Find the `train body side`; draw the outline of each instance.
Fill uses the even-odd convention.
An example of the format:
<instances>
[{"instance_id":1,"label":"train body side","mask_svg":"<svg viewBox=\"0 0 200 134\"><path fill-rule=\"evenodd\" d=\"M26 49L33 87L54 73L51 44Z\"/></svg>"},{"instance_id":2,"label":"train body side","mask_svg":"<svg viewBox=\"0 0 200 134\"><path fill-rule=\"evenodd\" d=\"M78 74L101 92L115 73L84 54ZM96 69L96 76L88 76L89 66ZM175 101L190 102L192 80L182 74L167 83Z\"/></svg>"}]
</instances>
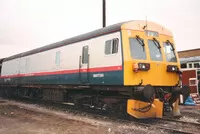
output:
<instances>
[{"instance_id":1,"label":"train body side","mask_svg":"<svg viewBox=\"0 0 200 134\"><path fill-rule=\"evenodd\" d=\"M20 85L27 84L51 84L55 85L60 84L77 85L82 85L86 84L93 85L123 85L123 68L122 64L121 43L121 36L119 31L87 40L71 44L57 48L42 52L19 58L3 62L2 69L1 81L5 84L16 84ZM118 39L118 52L113 54L105 55L105 42L116 38ZM83 47L87 47L88 51L88 63L83 65L82 61L84 54L83 56Z\"/></svg>"}]
</instances>

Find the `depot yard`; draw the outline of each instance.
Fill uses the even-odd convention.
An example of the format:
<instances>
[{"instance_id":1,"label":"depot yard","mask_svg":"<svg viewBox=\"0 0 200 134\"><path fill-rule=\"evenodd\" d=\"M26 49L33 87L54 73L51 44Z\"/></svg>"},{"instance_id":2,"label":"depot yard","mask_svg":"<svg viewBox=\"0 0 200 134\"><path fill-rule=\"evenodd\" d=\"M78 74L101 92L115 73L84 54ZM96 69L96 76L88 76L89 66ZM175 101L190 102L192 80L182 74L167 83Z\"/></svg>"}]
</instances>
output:
<instances>
[{"instance_id":1,"label":"depot yard","mask_svg":"<svg viewBox=\"0 0 200 134\"><path fill-rule=\"evenodd\" d=\"M180 106L180 109L183 116L181 119L187 121L195 122L199 122L200 124L200 104L199 104L195 106Z\"/></svg>"},{"instance_id":2,"label":"depot yard","mask_svg":"<svg viewBox=\"0 0 200 134\"><path fill-rule=\"evenodd\" d=\"M34 134L60 134L65 133L70 134L74 133L79 134L91 134L95 133L98 134L133 133L139 134L144 133L168 133L164 131L164 130L137 125L133 123L115 122L115 121L96 118L79 114L73 114L72 112L60 110L51 109L41 106L37 104L30 104L19 102L0 99L0 133L5 134L13 134L18 133L23 134L27 133ZM184 116L180 119L184 121L195 122L200 122L200 106L181 106L181 109L184 114Z\"/></svg>"},{"instance_id":3,"label":"depot yard","mask_svg":"<svg viewBox=\"0 0 200 134\"><path fill-rule=\"evenodd\" d=\"M130 126L109 121L99 120L97 120L93 118L88 118L84 116L80 115L75 115L72 113L64 112L62 111L52 110L32 104L26 104L13 101L7 101L0 99L0 133L5 134L12 134L17 133L23 134L27 133L34 134L60 134L65 133L70 134L74 133L79 134L90 134L96 133L94 134L121 133L147 133L147 132L151 133L155 133L155 129L150 131L146 128L144 128L136 126Z\"/></svg>"}]
</instances>

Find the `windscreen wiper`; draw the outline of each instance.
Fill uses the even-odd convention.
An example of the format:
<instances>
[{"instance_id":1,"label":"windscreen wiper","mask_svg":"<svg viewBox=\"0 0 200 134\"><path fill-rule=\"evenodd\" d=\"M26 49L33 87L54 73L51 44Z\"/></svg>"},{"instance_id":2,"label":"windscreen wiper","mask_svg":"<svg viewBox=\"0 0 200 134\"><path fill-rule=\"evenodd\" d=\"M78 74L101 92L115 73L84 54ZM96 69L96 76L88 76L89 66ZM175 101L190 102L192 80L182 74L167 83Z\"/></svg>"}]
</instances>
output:
<instances>
[{"instance_id":1,"label":"windscreen wiper","mask_svg":"<svg viewBox=\"0 0 200 134\"><path fill-rule=\"evenodd\" d=\"M145 45L143 40L137 35L136 34L136 38L140 45L142 45L144 48Z\"/></svg>"},{"instance_id":2,"label":"windscreen wiper","mask_svg":"<svg viewBox=\"0 0 200 134\"><path fill-rule=\"evenodd\" d=\"M172 44L168 39L166 43L171 45L172 49L172 51L176 50L174 48L173 42Z\"/></svg>"},{"instance_id":3,"label":"windscreen wiper","mask_svg":"<svg viewBox=\"0 0 200 134\"><path fill-rule=\"evenodd\" d=\"M157 48L160 49L161 47L159 42L154 38L153 37L153 41Z\"/></svg>"}]
</instances>

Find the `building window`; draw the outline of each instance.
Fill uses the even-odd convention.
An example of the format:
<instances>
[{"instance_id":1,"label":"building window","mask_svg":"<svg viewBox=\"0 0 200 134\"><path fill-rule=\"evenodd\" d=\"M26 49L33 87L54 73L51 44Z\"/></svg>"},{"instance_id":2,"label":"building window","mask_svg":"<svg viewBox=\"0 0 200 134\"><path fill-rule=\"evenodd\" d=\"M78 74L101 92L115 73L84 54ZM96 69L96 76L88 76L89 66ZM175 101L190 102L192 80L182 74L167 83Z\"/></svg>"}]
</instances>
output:
<instances>
[{"instance_id":1,"label":"building window","mask_svg":"<svg viewBox=\"0 0 200 134\"><path fill-rule=\"evenodd\" d=\"M116 39L108 40L105 42L105 53L106 55L113 54L117 53L118 51L118 46L119 42L118 38L114 38Z\"/></svg>"},{"instance_id":2,"label":"building window","mask_svg":"<svg viewBox=\"0 0 200 134\"><path fill-rule=\"evenodd\" d=\"M194 68L200 68L200 63L194 63Z\"/></svg>"},{"instance_id":3,"label":"building window","mask_svg":"<svg viewBox=\"0 0 200 134\"><path fill-rule=\"evenodd\" d=\"M200 84L200 70L197 71L197 75L199 82L199 83ZM199 86L200 89L200 85Z\"/></svg>"},{"instance_id":4,"label":"building window","mask_svg":"<svg viewBox=\"0 0 200 134\"><path fill-rule=\"evenodd\" d=\"M192 63L190 63L189 66L189 68L192 68Z\"/></svg>"},{"instance_id":5,"label":"building window","mask_svg":"<svg viewBox=\"0 0 200 134\"><path fill-rule=\"evenodd\" d=\"M197 84L197 79L195 78L189 78L189 86L196 86Z\"/></svg>"},{"instance_id":6,"label":"building window","mask_svg":"<svg viewBox=\"0 0 200 134\"><path fill-rule=\"evenodd\" d=\"M57 50L55 59L55 63L58 67L60 64L60 55L61 53L62 52L58 51Z\"/></svg>"},{"instance_id":7,"label":"building window","mask_svg":"<svg viewBox=\"0 0 200 134\"><path fill-rule=\"evenodd\" d=\"M187 68L187 65L185 64L181 64L181 68Z\"/></svg>"}]
</instances>

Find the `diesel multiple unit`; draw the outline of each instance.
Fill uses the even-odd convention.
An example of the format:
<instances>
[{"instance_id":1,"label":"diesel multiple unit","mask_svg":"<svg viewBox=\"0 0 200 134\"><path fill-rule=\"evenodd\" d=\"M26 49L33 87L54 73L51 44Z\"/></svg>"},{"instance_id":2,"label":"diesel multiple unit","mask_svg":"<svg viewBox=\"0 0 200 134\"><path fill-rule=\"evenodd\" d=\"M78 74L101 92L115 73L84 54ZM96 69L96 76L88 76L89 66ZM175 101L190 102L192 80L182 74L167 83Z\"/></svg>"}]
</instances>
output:
<instances>
[{"instance_id":1,"label":"diesel multiple unit","mask_svg":"<svg viewBox=\"0 0 200 134\"><path fill-rule=\"evenodd\" d=\"M104 110L111 110L116 113L122 111L131 115L137 118L162 118L165 112L169 111L173 111L174 115L179 115L178 104L179 95L183 94L186 98L189 94L189 88L185 86L180 87L181 79L180 65L173 38L172 33L164 27L153 22L139 21L130 21L116 24L85 34L48 45L43 47L19 54L0 60L1 67L0 70L0 82L1 92L7 96L18 96L23 97L25 96L34 98L72 103L79 106L87 106L92 108L96 108Z\"/></svg>"}]
</instances>

